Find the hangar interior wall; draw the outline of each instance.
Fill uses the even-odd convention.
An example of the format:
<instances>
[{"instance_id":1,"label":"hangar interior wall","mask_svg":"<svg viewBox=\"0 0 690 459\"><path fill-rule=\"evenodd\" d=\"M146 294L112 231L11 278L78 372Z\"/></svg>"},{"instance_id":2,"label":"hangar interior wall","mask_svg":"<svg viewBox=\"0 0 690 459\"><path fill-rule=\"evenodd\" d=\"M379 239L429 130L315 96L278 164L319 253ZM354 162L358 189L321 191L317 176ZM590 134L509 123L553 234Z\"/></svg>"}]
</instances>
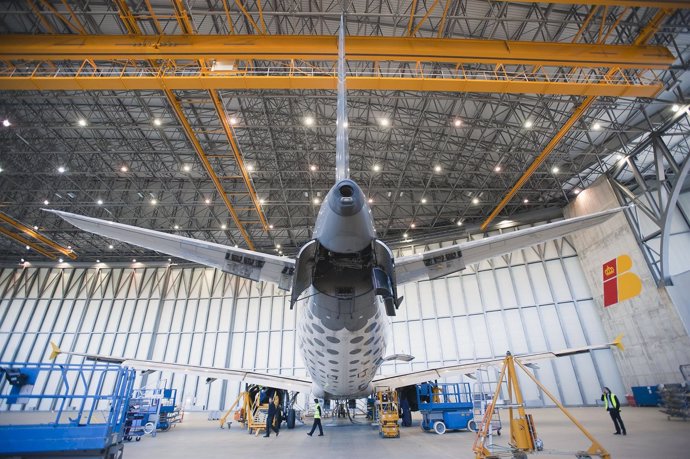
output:
<instances>
[{"instance_id":1,"label":"hangar interior wall","mask_svg":"<svg viewBox=\"0 0 690 459\"><path fill-rule=\"evenodd\" d=\"M0 360L5 361L47 361L51 339L67 350L203 365L251 369L289 375L307 376L295 339L297 311L291 311L285 294L272 285L248 281L208 268L175 265L164 267L98 265L101 267L13 267L0 270ZM403 286L405 301L392 321L392 339L387 352L411 353L417 358L411 363L390 362L381 367L384 374L505 355L506 350L516 353L555 350L605 342L614 337L606 334L576 253L566 240L558 240L469 267L465 271L445 278ZM594 404L604 384L618 393L625 393L610 349L541 363L536 376L568 405ZM241 389L238 382L215 381L208 384L202 376L158 372L137 384L176 386L187 409L226 409ZM523 378L525 398L535 405L545 402L533 385ZM42 392L52 383L43 378L34 389ZM432 247L401 248L398 254ZM47 409L29 405L24 409Z\"/></svg>"},{"instance_id":2,"label":"hangar interior wall","mask_svg":"<svg viewBox=\"0 0 690 459\"><path fill-rule=\"evenodd\" d=\"M681 317L690 305L684 302L690 299L688 295L676 295L674 302L666 287L657 285L625 216L621 213L604 224L574 234L570 237L578 251L591 290L594 294L595 308L601 318L608 335L624 333L625 352L615 354L626 387L682 382L679 365L690 363L690 335ZM633 264L631 271L641 279L642 289L640 295L604 308L602 269L603 264L623 254L630 255ZM607 179L603 177L579 195L566 210L567 216L576 216L619 206L618 201ZM671 273L679 279L688 278L687 271L690 267L690 243L688 229L680 213L688 202L685 196L673 212L678 214L674 220L671 241ZM676 285L687 293L687 284ZM645 225L644 216L640 224Z\"/></svg>"}]
</instances>

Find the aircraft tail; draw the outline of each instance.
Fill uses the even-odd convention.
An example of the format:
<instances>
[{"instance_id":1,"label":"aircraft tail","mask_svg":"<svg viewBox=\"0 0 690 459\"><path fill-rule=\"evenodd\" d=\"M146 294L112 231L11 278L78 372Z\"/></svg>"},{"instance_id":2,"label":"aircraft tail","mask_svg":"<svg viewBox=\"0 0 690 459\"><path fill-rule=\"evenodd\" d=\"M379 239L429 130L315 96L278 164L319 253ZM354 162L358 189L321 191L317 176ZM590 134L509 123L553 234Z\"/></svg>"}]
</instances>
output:
<instances>
[{"instance_id":1,"label":"aircraft tail","mask_svg":"<svg viewBox=\"0 0 690 459\"><path fill-rule=\"evenodd\" d=\"M337 85L337 105L336 114L337 118L336 127L336 182L349 178L349 157L347 127L348 129L347 117L346 94L345 69L345 51L344 47L345 35L345 21L343 12L340 19L340 26L338 42Z\"/></svg>"}]
</instances>

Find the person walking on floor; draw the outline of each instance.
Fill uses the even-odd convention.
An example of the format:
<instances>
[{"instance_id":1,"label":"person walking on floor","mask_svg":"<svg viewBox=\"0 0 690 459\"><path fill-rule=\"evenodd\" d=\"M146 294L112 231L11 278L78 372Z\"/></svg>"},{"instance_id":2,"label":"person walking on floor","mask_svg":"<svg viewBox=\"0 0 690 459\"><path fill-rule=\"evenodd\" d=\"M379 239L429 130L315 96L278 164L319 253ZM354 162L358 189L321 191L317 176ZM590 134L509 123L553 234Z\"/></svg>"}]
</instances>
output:
<instances>
[{"instance_id":1,"label":"person walking on floor","mask_svg":"<svg viewBox=\"0 0 690 459\"><path fill-rule=\"evenodd\" d=\"M625 427L620 414L620 402L616 395L612 393L608 387L604 387L601 399L604 403L605 408L609 413L616 429L615 435L627 435Z\"/></svg>"},{"instance_id":2,"label":"person walking on floor","mask_svg":"<svg viewBox=\"0 0 690 459\"><path fill-rule=\"evenodd\" d=\"M318 399L314 399L315 405L314 416L314 420L311 431L306 434L311 437L318 425L319 431L319 436L323 436L323 431L321 421L322 410L320 405Z\"/></svg>"},{"instance_id":3,"label":"person walking on floor","mask_svg":"<svg viewBox=\"0 0 690 459\"><path fill-rule=\"evenodd\" d=\"M279 399L278 395L276 394L273 399L272 403L269 403L267 419L266 420L266 432L264 437L270 437L271 428L275 433L277 438L279 434L279 427L274 425L274 419L279 418L280 414L278 413Z\"/></svg>"}]
</instances>

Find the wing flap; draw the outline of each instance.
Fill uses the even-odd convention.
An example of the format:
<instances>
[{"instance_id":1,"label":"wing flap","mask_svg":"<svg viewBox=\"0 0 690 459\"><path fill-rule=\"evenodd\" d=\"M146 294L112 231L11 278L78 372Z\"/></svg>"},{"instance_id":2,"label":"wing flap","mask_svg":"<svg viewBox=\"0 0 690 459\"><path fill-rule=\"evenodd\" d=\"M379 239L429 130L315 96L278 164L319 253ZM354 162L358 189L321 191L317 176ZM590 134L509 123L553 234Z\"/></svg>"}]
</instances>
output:
<instances>
[{"instance_id":1,"label":"wing flap","mask_svg":"<svg viewBox=\"0 0 690 459\"><path fill-rule=\"evenodd\" d=\"M43 209L59 216L69 223L85 231L145 248L220 269L225 272L256 281L268 281L276 283L283 290L290 290L294 266L294 260L284 257L261 253L234 247L202 241L186 237L70 213L56 210Z\"/></svg>"},{"instance_id":2,"label":"wing flap","mask_svg":"<svg viewBox=\"0 0 690 459\"><path fill-rule=\"evenodd\" d=\"M604 222L626 207L622 207L588 215L559 221L476 240L466 242L418 254L402 257L395 259L395 268L398 285L419 280L428 280L447 275L462 270L465 266L508 253L526 247L561 237L573 232Z\"/></svg>"}]
</instances>

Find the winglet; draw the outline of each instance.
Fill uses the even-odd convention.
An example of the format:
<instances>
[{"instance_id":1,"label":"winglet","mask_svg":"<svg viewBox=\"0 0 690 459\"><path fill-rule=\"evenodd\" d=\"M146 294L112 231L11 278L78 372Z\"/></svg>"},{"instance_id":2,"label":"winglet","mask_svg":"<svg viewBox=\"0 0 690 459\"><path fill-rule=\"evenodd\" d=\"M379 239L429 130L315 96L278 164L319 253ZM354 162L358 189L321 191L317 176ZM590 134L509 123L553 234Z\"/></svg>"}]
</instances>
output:
<instances>
[{"instance_id":1,"label":"winglet","mask_svg":"<svg viewBox=\"0 0 690 459\"><path fill-rule=\"evenodd\" d=\"M616 346L620 351L624 351L624 349L625 349L623 344L622 341L623 334L619 334L614 340L611 344Z\"/></svg>"},{"instance_id":2,"label":"winglet","mask_svg":"<svg viewBox=\"0 0 690 459\"><path fill-rule=\"evenodd\" d=\"M62 353L61 349L52 341L50 343L52 351L51 352L49 358L51 360L55 360L55 359L58 355Z\"/></svg>"}]
</instances>

